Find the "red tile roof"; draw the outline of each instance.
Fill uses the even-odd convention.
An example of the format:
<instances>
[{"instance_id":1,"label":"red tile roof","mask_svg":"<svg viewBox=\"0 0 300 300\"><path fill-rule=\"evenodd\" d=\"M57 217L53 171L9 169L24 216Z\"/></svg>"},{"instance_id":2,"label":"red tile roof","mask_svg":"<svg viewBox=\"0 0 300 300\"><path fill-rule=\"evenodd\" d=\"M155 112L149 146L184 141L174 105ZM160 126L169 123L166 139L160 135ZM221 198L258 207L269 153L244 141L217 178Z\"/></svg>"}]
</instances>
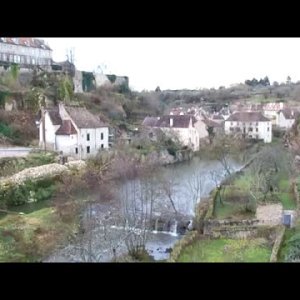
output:
<instances>
[{"instance_id":1,"label":"red tile roof","mask_svg":"<svg viewBox=\"0 0 300 300\"><path fill-rule=\"evenodd\" d=\"M64 120L63 119L62 124L58 130L56 131L56 135L66 135L77 134L77 132L72 123L70 120Z\"/></svg>"}]
</instances>

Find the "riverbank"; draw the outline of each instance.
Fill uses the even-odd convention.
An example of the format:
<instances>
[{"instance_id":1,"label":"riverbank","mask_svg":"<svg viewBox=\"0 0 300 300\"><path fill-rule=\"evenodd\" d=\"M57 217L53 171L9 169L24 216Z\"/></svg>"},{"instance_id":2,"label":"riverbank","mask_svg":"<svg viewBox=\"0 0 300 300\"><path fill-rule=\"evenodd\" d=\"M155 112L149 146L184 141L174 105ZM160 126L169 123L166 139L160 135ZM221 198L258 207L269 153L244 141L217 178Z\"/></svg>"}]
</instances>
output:
<instances>
[{"instance_id":1,"label":"riverbank","mask_svg":"<svg viewBox=\"0 0 300 300\"><path fill-rule=\"evenodd\" d=\"M276 165L278 169L275 174L273 181L272 193L263 194L258 190L254 190L265 178L258 178L259 182L255 182L253 176L260 171L260 165L262 156L259 155L255 158L240 171L229 178L225 179L220 186L213 191L204 212L200 205L197 211L196 225L199 236L192 241L186 242L184 240L180 242L184 245L172 260L183 262L211 262L215 261L234 262L238 261L251 262L268 262L271 258L271 253L280 252L280 259L296 256L292 253L295 248L295 243L288 230L287 236L283 245L283 251L279 251L282 238L282 234L278 236L278 231L276 226L281 226L281 218L282 210L296 209L297 203L293 191L294 184L292 178L288 175L289 168L285 166L286 157L284 157L280 151L280 145L274 145L276 149L269 156L277 152L279 153L282 161ZM261 209L266 207L269 207L268 212L263 214ZM293 235L296 236L298 225L293 231ZM259 214L257 208L261 208ZM282 208L278 211L277 206ZM268 221L272 220L272 224ZM270 227L266 226L270 223ZM272 248L276 246L275 250Z\"/></svg>"}]
</instances>

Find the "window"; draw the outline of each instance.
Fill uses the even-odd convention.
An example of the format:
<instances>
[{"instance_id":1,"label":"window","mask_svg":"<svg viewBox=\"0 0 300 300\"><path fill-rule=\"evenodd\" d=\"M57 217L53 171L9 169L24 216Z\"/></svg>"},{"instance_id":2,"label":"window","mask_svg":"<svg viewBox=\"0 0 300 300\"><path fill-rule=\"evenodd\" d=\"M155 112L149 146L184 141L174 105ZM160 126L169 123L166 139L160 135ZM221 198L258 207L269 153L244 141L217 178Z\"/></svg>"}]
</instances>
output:
<instances>
[{"instance_id":1,"label":"window","mask_svg":"<svg viewBox=\"0 0 300 300\"><path fill-rule=\"evenodd\" d=\"M258 132L258 128L256 128L256 132Z\"/></svg>"},{"instance_id":2,"label":"window","mask_svg":"<svg viewBox=\"0 0 300 300\"><path fill-rule=\"evenodd\" d=\"M75 153L78 154L78 148L76 146L75 151Z\"/></svg>"},{"instance_id":3,"label":"window","mask_svg":"<svg viewBox=\"0 0 300 300\"><path fill-rule=\"evenodd\" d=\"M253 128L251 127L249 127L249 131L252 132L253 130Z\"/></svg>"},{"instance_id":4,"label":"window","mask_svg":"<svg viewBox=\"0 0 300 300\"><path fill-rule=\"evenodd\" d=\"M90 146L87 146L87 153L90 153Z\"/></svg>"},{"instance_id":5,"label":"window","mask_svg":"<svg viewBox=\"0 0 300 300\"><path fill-rule=\"evenodd\" d=\"M267 130L268 132L270 128L268 126Z\"/></svg>"},{"instance_id":6,"label":"window","mask_svg":"<svg viewBox=\"0 0 300 300\"><path fill-rule=\"evenodd\" d=\"M249 125L252 126L252 122L250 122Z\"/></svg>"},{"instance_id":7,"label":"window","mask_svg":"<svg viewBox=\"0 0 300 300\"><path fill-rule=\"evenodd\" d=\"M230 131L233 131L234 130L233 127L230 127Z\"/></svg>"},{"instance_id":8,"label":"window","mask_svg":"<svg viewBox=\"0 0 300 300\"><path fill-rule=\"evenodd\" d=\"M90 141L90 134L88 132L87 137L87 141Z\"/></svg>"},{"instance_id":9,"label":"window","mask_svg":"<svg viewBox=\"0 0 300 300\"><path fill-rule=\"evenodd\" d=\"M101 144L101 149L105 148L104 147L104 144Z\"/></svg>"},{"instance_id":10,"label":"window","mask_svg":"<svg viewBox=\"0 0 300 300\"><path fill-rule=\"evenodd\" d=\"M258 137L260 136L256 135L256 139L260 138Z\"/></svg>"},{"instance_id":11,"label":"window","mask_svg":"<svg viewBox=\"0 0 300 300\"><path fill-rule=\"evenodd\" d=\"M258 126L258 122L256 122L256 126Z\"/></svg>"},{"instance_id":12,"label":"window","mask_svg":"<svg viewBox=\"0 0 300 300\"><path fill-rule=\"evenodd\" d=\"M102 132L101 135L101 140L103 140L104 136Z\"/></svg>"}]
</instances>

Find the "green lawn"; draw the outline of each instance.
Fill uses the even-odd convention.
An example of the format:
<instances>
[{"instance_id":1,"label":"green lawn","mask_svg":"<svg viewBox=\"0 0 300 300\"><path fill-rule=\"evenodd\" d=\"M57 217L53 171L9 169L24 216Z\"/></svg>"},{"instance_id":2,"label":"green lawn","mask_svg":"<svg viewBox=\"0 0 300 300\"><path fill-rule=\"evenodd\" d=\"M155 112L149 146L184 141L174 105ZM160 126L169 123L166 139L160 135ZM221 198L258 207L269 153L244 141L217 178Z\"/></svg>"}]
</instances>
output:
<instances>
[{"instance_id":1,"label":"green lawn","mask_svg":"<svg viewBox=\"0 0 300 300\"><path fill-rule=\"evenodd\" d=\"M4 215L0 220L0 262L23 262L38 261L56 245L59 240L65 236L67 232L69 232L72 226L62 222L55 213L55 209L52 207L48 207L47 201L44 203L45 207L40 206L40 208L32 212L26 213L23 208L24 215L10 214Z\"/></svg>"},{"instance_id":2,"label":"green lawn","mask_svg":"<svg viewBox=\"0 0 300 300\"><path fill-rule=\"evenodd\" d=\"M269 262L270 257L272 248L268 247L265 239L240 240L226 239L213 239L211 240L202 240L198 241L184 249L178 259L178 262Z\"/></svg>"},{"instance_id":3,"label":"green lawn","mask_svg":"<svg viewBox=\"0 0 300 300\"><path fill-rule=\"evenodd\" d=\"M289 179L281 179L279 182L279 187L280 191L284 192L288 192L290 187L290 184Z\"/></svg>"},{"instance_id":4,"label":"green lawn","mask_svg":"<svg viewBox=\"0 0 300 300\"><path fill-rule=\"evenodd\" d=\"M254 214L246 212L245 209L245 205L240 203L228 202L223 202L223 206L219 201L217 201L215 207L215 214L214 214L216 219L226 219L230 218L239 219L247 219L251 218L255 215Z\"/></svg>"},{"instance_id":5,"label":"green lawn","mask_svg":"<svg viewBox=\"0 0 300 300\"><path fill-rule=\"evenodd\" d=\"M288 210L292 210L296 209L296 203L294 199L292 194L283 192L281 193L279 193L278 196L283 206L283 209Z\"/></svg>"}]
</instances>

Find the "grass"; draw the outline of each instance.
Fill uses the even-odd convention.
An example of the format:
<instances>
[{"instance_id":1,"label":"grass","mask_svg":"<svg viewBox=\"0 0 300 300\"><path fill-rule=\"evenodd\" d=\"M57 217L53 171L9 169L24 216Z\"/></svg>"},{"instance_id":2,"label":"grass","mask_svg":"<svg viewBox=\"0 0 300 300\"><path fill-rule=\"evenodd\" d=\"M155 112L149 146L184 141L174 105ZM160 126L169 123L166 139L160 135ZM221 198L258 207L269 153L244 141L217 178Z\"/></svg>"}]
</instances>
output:
<instances>
[{"instance_id":1,"label":"grass","mask_svg":"<svg viewBox=\"0 0 300 300\"><path fill-rule=\"evenodd\" d=\"M194 244L187 247L183 250L177 262L268 262L270 258L271 252L272 249L267 244L266 239L249 239L245 240L221 239L214 239L210 240L201 240L194 243Z\"/></svg>"},{"instance_id":2,"label":"grass","mask_svg":"<svg viewBox=\"0 0 300 300\"><path fill-rule=\"evenodd\" d=\"M254 217L254 213L249 212L245 211L245 204L232 202L224 201L223 200L223 205L218 201L217 200L215 207L215 218L220 220L225 219L250 219Z\"/></svg>"},{"instance_id":3,"label":"grass","mask_svg":"<svg viewBox=\"0 0 300 300\"><path fill-rule=\"evenodd\" d=\"M296 203L294 199L292 194L291 193L287 193L283 192L281 193L279 193L278 196L280 200L281 204L282 203L284 211L285 210L295 210L296 208Z\"/></svg>"},{"instance_id":4,"label":"grass","mask_svg":"<svg viewBox=\"0 0 300 300\"><path fill-rule=\"evenodd\" d=\"M289 246L288 241L295 233L295 229L291 228L286 228L283 240L278 256L278 260L279 262L283 262L285 261L284 258L288 252L289 250Z\"/></svg>"},{"instance_id":5,"label":"grass","mask_svg":"<svg viewBox=\"0 0 300 300\"><path fill-rule=\"evenodd\" d=\"M288 179L281 179L279 182L279 187L280 191L284 192L288 192L290 187L290 183Z\"/></svg>"},{"instance_id":6,"label":"grass","mask_svg":"<svg viewBox=\"0 0 300 300\"><path fill-rule=\"evenodd\" d=\"M34 212L32 207L23 215L8 214L0 219L0 262L30 262L39 261L52 250L59 241L64 238L67 233L72 229L72 224L63 223L55 212L54 207L49 207L49 203L45 202L39 203L39 208L35 208ZM25 212L24 207L21 211Z\"/></svg>"}]
</instances>

